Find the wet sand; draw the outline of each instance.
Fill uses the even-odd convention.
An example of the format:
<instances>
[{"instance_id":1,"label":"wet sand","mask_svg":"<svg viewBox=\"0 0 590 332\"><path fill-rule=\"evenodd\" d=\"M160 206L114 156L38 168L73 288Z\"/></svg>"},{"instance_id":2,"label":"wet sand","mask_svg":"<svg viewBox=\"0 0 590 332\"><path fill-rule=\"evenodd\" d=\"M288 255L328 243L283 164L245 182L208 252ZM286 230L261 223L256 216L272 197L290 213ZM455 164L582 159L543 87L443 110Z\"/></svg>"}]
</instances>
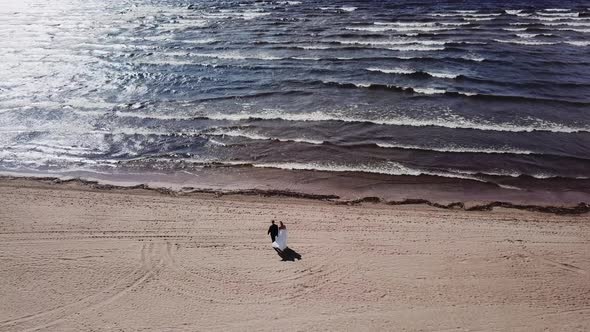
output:
<instances>
[{"instance_id":1,"label":"wet sand","mask_svg":"<svg viewBox=\"0 0 590 332\"><path fill-rule=\"evenodd\" d=\"M97 189L79 182L56 183L2 178L0 188L0 331L64 330L183 331L208 330L385 330L582 331L590 329L590 214L562 215L498 208L488 211L447 210L424 205L398 205L374 204L344 205L329 201L248 195L195 194L178 196L144 189ZM272 218L286 222L289 232L289 246L303 256L301 261L284 262L275 254L265 233Z\"/></svg>"}]
</instances>

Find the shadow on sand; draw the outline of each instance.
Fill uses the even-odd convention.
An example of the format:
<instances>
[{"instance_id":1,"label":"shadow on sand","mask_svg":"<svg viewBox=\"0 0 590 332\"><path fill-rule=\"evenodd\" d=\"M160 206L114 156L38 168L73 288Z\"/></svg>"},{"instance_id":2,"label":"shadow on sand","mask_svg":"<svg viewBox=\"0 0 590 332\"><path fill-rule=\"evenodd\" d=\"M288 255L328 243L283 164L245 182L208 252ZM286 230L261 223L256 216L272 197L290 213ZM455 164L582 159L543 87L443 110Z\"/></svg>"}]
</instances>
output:
<instances>
[{"instance_id":1,"label":"shadow on sand","mask_svg":"<svg viewBox=\"0 0 590 332\"><path fill-rule=\"evenodd\" d=\"M295 259L299 260L303 259L301 255L290 248L286 247L285 249L281 251L280 249L274 248L275 250L282 259L284 261L295 261Z\"/></svg>"}]
</instances>

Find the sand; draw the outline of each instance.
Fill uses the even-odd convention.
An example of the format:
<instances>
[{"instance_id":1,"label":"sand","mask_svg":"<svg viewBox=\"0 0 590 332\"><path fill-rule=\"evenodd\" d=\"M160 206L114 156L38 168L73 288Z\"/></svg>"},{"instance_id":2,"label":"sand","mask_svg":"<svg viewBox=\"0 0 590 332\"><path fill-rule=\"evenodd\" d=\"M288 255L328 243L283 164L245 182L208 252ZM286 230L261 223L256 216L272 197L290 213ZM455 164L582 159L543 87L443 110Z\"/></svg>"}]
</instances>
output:
<instances>
[{"instance_id":1,"label":"sand","mask_svg":"<svg viewBox=\"0 0 590 332\"><path fill-rule=\"evenodd\" d=\"M590 214L567 216L498 208L485 212L454 211L419 205L392 206L368 203L352 206L305 199L235 195L196 194L176 197L147 190L96 190L78 183L52 184L37 181L1 179L0 190L0 331L120 331L161 331L234 330L289 331L314 330L476 331L590 331ZM289 229L289 246L302 255L303 260L282 262L272 248L266 233L271 218L284 221Z\"/></svg>"}]
</instances>

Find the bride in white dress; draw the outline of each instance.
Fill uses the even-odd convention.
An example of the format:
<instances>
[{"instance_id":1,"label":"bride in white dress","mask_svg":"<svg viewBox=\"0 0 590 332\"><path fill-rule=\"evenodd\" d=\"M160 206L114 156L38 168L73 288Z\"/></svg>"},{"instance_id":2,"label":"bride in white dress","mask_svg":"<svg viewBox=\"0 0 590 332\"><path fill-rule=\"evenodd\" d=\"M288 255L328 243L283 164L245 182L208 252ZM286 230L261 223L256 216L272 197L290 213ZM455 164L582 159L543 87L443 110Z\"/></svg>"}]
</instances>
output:
<instances>
[{"instance_id":1,"label":"bride in white dress","mask_svg":"<svg viewBox=\"0 0 590 332\"><path fill-rule=\"evenodd\" d=\"M272 244L273 248L277 249L281 251L285 250L286 247L287 249L287 231L286 226L282 223L284 222L278 222L280 223L278 235L274 242Z\"/></svg>"}]
</instances>

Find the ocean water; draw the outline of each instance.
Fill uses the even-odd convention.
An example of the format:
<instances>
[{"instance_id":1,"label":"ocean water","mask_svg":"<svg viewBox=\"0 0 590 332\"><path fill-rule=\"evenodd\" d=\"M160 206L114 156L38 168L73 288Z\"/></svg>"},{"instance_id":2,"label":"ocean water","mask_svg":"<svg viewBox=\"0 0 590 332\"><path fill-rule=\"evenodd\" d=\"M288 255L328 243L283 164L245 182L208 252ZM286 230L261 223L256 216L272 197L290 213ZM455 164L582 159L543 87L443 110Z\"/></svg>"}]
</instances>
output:
<instances>
[{"instance_id":1,"label":"ocean water","mask_svg":"<svg viewBox=\"0 0 590 332\"><path fill-rule=\"evenodd\" d=\"M562 179L563 191L590 177L590 3L586 1L497 1L447 2L416 0L394 1L240 1L226 0L196 1L156 0L124 1L98 0L0 0L0 167L1 171L64 174L77 170L100 173L149 172L196 174L202 169L248 168L321 171L326 175L343 173L460 179L499 184L507 178L519 189L527 187L516 182Z\"/></svg>"}]
</instances>

